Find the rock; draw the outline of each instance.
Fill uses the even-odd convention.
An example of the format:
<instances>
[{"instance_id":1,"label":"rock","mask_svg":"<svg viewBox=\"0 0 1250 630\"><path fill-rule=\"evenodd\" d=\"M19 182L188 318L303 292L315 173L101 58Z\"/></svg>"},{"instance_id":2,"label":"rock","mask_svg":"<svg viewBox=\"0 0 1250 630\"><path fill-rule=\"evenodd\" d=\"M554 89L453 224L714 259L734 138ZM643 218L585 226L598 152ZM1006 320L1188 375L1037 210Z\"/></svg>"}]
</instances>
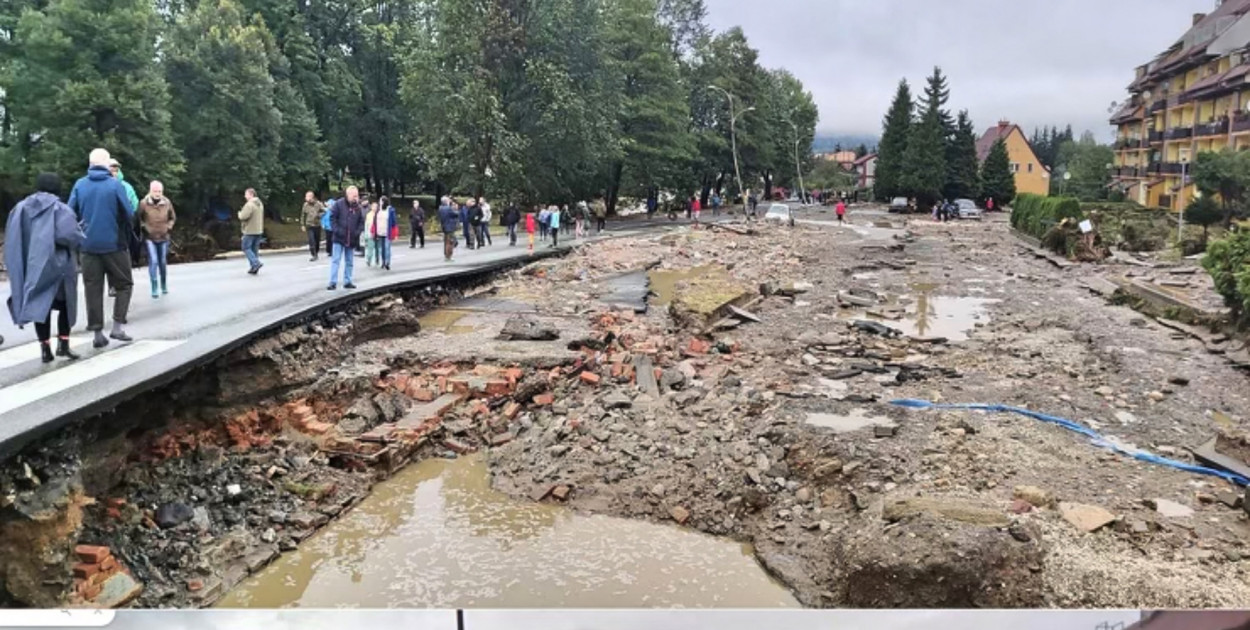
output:
<instances>
[{"instance_id":1,"label":"rock","mask_svg":"<svg viewBox=\"0 0 1250 630\"><path fill-rule=\"evenodd\" d=\"M947 497L915 497L895 500L887 503L883 511L883 519L894 522L922 514L936 515L945 519L969 524L999 527L1007 526L1011 521L1001 510L995 507Z\"/></svg>"},{"instance_id":2,"label":"rock","mask_svg":"<svg viewBox=\"0 0 1250 630\"><path fill-rule=\"evenodd\" d=\"M686 508L679 506L675 506L670 508L669 512L674 521L681 525L686 524L690 517L690 513Z\"/></svg>"},{"instance_id":3,"label":"rock","mask_svg":"<svg viewBox=\"0 0 1250 630\"><path fill-rule=\"evenodd\" d=\"M666 489L663 484L657 484L652 487L650 491L651 495L658 497L662 497L665 495Z\"/></svg>"},{"instance_id":4,"label":"rock","mask_svg":"<svg viewBox=\"0 0 1250 630\"><path fill-rule=\"evenodd\" d=\"M794 281L781 284L776 288L775 292L781 295L790 297L809 292L815 287L812 283L804 281Z\"/></svg>"},{"instance_id":5,"label":"rock","mask_svg":"<svg viewBox=\"0 0 1250 630\"><path fill-rule=\"evenodd\" d=\"M170 529L189 521L195 516L194 510L188 505L181 503L170 503L159 506L155 514L155 521L157 525L163 529Z\"/></svg>"},{"instance_id":6,"label":"rock","mask_svg":"<svg viewBox=\"0 0 1250 630\"><path fill-rule=\"evenodd\" d=\"M211 527L211 520L207 508L201 506L194 508L191 522L195 527L198 532L203 533L210 531Z\"/></svg>"},{"instance_id":7,"label":"rock","mask_svg":"<svg viewBox=\"0 0 1250 630\"><path fill-rule=\"evenodd\" d=\"M275 510L270 512L268 516L269 521L274 524L285 524L288 515L284 512Z\"/></svg>"},{"instance_id":8,"label":"rock","mask_svg":"<svg viewBox=\"0 0 1250 630\"><path fill-rule=\"evenodd\" d=\"M809 353L804 353L802 356L802 361L804 365L809 366L815 366L821 363L820 359Z\"/></svg>"},{"instance_id":9,"label":"rock","mask_svg":"<svg viewBox=\"0 0 1250 630\"><path fill-rule=\"evenodd\" d=\"M1096 506L1063 502L1058 505L1061 516L1071 524L1086 533L1092 533L1110 524L1116 520L1115 515L1100 507Z\"/></svg>"},{"instance_id":10,"label":"rock","mask_svg":"<svg viewBox=\"0 0 1250 630\"><path fill-rule=\"evenodd\" d=\"M1054 497L1048 492L1040 488L1033 486L1017 486L1013 492L1013 497L1027 502L1035 507L1042 508L1049 508L1054 507L1055 501Z\"/></svg>"},{"instance_id":11,"label":"rock","mask_svg":"<svg viewBox=\"0 0 1250 630\"><path fill-rule=\"evenodd\" d=\"M1157 402L1163 401L1167 397L1162 392L1158 391L1153 391L1148 393L1147 397L1152 401Z\"/></svg>"},{"instance_id":12,"label":"rock","mask_svg":"<svg viewBox=\"0 0 1250 630\"><path fill-rule=\"evenodd\" d=\"M897 426L891 425L876 425L874 428L874 437L879 438L883 438L894 437L897 432Z\"/></svg>"},{"instance_id":13,"label":"rock","mask_svg":"<svg viewBox=\"0 0 1250 630\"><path fill-rule=\"evenodd\" d=\"M1136 518L1132 518L1127 520L1127 529L1131 534L1140 535L1149 533L1150 529L1149 523L1141 519Z\"/></svg>"},{"instance_id":14,"label":"rock","mask_svg":"<svg viewBox=\"0 0 1250 630\"><path fill-rule=\"evenodd\" d=\"M1242 507L1243 503L1243 496L1235 491L1227 490L1217 493L1216 500L1220 503L1230 508L1236 509Z\"/></svg>"},{"instance_id":15,"label":"rock","mask_svg":"<svg viewBox=\"0 0 1250 630\"><path fill-rule=\"evenodd\" d=\"M1186 506L1170 500L1162 499L1151 499L1144 502L1147 506L1152 508L1161 515L1168 518L1188 518L1194 515L1194 510Z\"/></svg>"},{"instance_id":16,"label":"rock","mask_svg":"<svg viewBox=\"0 0 1250 630\"><path fill-rule=\"evenodd\" d=\"M1173 376L1168 379L1169 384L1180 386L1188 386L1190 382L1189 378L1182 376Z\"/></svg>"},{"instance_id":17,"label":"rock","mask_svg":"<svg viewBox=\"0 0 1250 630\"><path fill-rule=\"evenodd\" d=\"M686 382L686 376L680 371L675 368L670 368L662 371L660 384L665 390L672 391L678 391L682 389Z\"/></svg>"},{"instance_id":18,"label":"rock","mask_svg":"<svg viewBox=\"0 0 1250 630\"><path fill-rule=\"evenodd\" d=\"M1114 395L1114 389L1109 386L1101 386L1095 389L1095 393L1101 396L1105 397L1109 397Z\"/></svg>"},{"instance_id":19,"label":"rock","mask_svg":"<svg viewBox=\"0 0 1250 630\"><path fill-rule=\"evenodd\" d=\"M812 497L812 492L809 488L805 487L799 489L796 493L796 500L802 503L807 503L811 501Z\"/></svg>"},{"instance_id":20,"label":"rock","mask_svg":"<svg viewBox=\"0 0 1250 630\"><path fill-rule=\"evenodd\" d=\"M226 491L229 496L234 497L240 495L242 492L242 487L238 484L230 484L226 486Z\"/></svg>"},{"instance_id":21,"label":"rock","mask_svg":"<svg viewBox=\"0 0 1250 630\"><path fill-rule=\"evenodd\" d=\"M633 403L632 399L628 396L620 392L614 392L603 398L602 402L605 408L610 409L624 409L632 407Z\"/></svg>"},{"instance_id":22,"label":"rock","mask_svg":"<svg viewBox=\"0 0 1250 630\"><path fill-rule=\"evenodd\" d=\"M268 528L262 533L260 537L263 542L271 544L277 541L277 535L276 531L272 528Z\"/></svg>"},{"instance_id":23,"label":"rock","mask_svg":"<svg viewBox=\"0 0 1250 630\"><path fill-rule=\"evenodd\" d=\"M506 321L499 335L499 339L508 340L548 341L559 339L559 330L555 325L543 322L531 315L519 314L511 317Z\"/></svg>"}]
</instances>

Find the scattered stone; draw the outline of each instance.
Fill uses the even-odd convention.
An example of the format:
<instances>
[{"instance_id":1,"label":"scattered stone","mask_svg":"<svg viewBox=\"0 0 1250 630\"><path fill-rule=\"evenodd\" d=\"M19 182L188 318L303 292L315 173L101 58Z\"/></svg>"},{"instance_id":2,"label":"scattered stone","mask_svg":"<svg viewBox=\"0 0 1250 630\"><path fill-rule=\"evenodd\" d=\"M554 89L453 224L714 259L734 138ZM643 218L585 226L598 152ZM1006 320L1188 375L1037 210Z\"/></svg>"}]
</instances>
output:
<instances>
[{"instance_id":1,"label":"scattered stone","mask_svg":"<svg viewBox=\"0 0 1250 630\"><path fill-rule=\"evenodd\" d=\"M189 506L183 503L171 503L159 506L156 511L154 519L157 525L163 529L171 529L191 520L195 515L194 510Z\"/></svg>"},{"instance_id":2,"label":"scattered stone","mask_svg":"<svg viewBox=\"0 0 1250 630\"><path fill-rule=\"evenodd\" d=\"M805 487L799 489L796 493L796 500L801 503L807 503L811 501L812 497L812 492L809 488Z\"/></svg>"},{"instance_id":3,"label":"scattered stone","mask_svg":"<svg viewBox=\"0 0 1250 630\"><path fill-rule=\"evenodd\" d=\"M894 437L897 432L897 426L893 425L874 425L874 436L877 438L885 438Z\"/></svg>"},{"instance_id":4,"label":"scattered stone","mask_svg":"<svg viewBox=\"0 0 1250 630\"><path fill-rule=\"evenodd\" d=\"M1170 384L1183 387L1190 385L1190 379L1186 377L1182 376L1173 376L1168 379L1168 381Z\"/></svg>"},{"instance_id":5,"label":"scattered stone","mask_svg":"<svg viewBox=\"0 0 1250 630\"><path fill-rule=\"evenodd\" d=\"M1162 402L1166 397L1166 395L1159 391L1153 391L1148 393L1147 397L1154 402Z\"/></svg>"},{"instance_id":6,"label":"scattered stone","mask_svg":"<svg viewBox=\"0 0 1250 630\"><path fill-rule=\"evenodd\" d=\"M194 508L191 522L199 533L207 533L211 528L212 524L210 516L207 508L201 506Z\"/></svg>"},{"instance_id":7,"label":"scattered stone","mask_svg":"<svg viewBox=\"0 0 1250 630\"><path fill-rule=\"evenodd\" d=\"M511 317L507 320L499 335L500 340L508 340L549 341L558 339L560 335L559 330L555 325L540 321L532 315L518 314Z\"/></svg>"},{"instance_id":8,"label":"scattered stone","mask_svg":"<svg viewBox=\"0 0 1250 630\"><path fill-rule=\"evenodd\" d=\"M618 391L614 392L603 398L602 402L605 408L610 409L624 409L632 407L633 403L632 399L628 396Z\"/></svg>"},{"instance_id":9,"label":"scattered stone","mask_svg":"<svg viewBox=\"0 0 1250 630\"><path fill-rule=\"evenodd\" d=\"M1109 386L1099 386L1096 390L1095 388L1095 393L1101 396L1105 397L1109 397L1114 395L1114 389Z\"/></svg>"},{"instance_id":10,"label":"scattered stone","mask_svg":"<svg viewBox=\"0 0 1250 630\"><path fill-rule=\"evenodd\" d=\"M1161 515L1168 518L1188 518L1194 515L1194 510L1189 507L1173 501L1165 499L1149 499L1143 502L1149 507L1157 512Z\"/></svg>"},{"instance_id":11,"label":"scattered stone","mask_svg":"<svg viewBox=\"0 0 1250 630\"><path fill-rule=\"evenodd\" d=\"M893 523L918 514L931 514L950 520L977 525L1001 527L1010 524L1010 519L999 508L949 497L919 497L894 500L886 504L883 511L883 518Z\"/></svg>"},{"instance_id":12,"label":"scattered stone","mask_svg":"<svg viewBox=\"0 0 1250 630\"><path fill-rule=\"evenodd\" d=\"M566 501L570 493L571 489L568 485L558 485L552 488L550 493L553 498L560 501Z\"/></svg>"},{"instance_id":13,"label":"scattered stone","mask_svg":"<svg viewBox=\"0 0 1250 630\"><path fill-rule=\"evenodd\" d=\"M1035 507L1042 508L1052 508L1055 504L1055 499L1050 493L1040 488L1033 486L1016 486L1013 492L1013 497L1026 502Z\"/></svg>"},{"instance_id":14,"label":"scattered stone","mask_svg":"<svg viewBox=\"0 0 1250 630\"><path fill-rule=\"evenodd\" d=\"M1116 516L1103 508L1096 506L1063 502L1058 504L1059 512L1064 519L1081 531L1088 533L1094 532L1116 521Z\"/></svg>"}]
</instances>

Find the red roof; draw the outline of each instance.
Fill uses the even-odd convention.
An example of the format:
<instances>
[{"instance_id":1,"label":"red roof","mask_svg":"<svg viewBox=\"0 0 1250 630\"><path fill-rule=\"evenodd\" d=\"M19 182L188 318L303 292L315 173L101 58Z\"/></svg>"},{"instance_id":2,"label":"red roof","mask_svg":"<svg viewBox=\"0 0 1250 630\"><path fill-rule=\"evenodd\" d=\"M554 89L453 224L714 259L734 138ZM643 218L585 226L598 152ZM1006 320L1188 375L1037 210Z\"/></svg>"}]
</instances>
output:
<instances>
[{"instance_id":1,"label":"red roof","mask_svg":"<svg viewBox=\"0 0 1250 630\"><path fill-rule=\"evenodd\" d=\"M855 160L854 165L856 166L860 166L872 160L877 158L877 154L873 153L870 153L866 155Z\"/></svg>"},{"instance_id":2,"label":"red roof","mask_svg":"<svg viewBox=\"0 0 1250 630\"><path fill-rule=\"evenodd\" d=\"M1000 121L998 125L987 130L983 136L976 143L978 162L984 162L994 144L1000 139L1005 139L1011 134L1013 130L1019 130L1027 145L1036 159L1036 152L1029 142L1027 136L1019 126L1004 120Z\"/></svg>"}]
</instances>

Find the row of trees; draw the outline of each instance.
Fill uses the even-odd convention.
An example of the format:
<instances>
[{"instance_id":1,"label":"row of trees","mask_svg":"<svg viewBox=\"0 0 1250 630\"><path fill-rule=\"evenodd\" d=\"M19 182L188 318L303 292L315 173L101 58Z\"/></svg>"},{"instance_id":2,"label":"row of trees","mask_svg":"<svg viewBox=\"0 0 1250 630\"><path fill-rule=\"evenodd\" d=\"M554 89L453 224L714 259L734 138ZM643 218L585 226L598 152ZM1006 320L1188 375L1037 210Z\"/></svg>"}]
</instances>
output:
<instances>
[{"instance_id":1,"label":"row of trees","mask_svg":"<svg viewBox=\"0 0 1250 630\"><path fill-rule=\"evenodd\" d=\"M733 93L738 147L745 187L791 183L796 147L808 166L818 109L800 81L784 70L765 69L740 29L712 33L701 0L132 0L9 0L0 7L0 194L7 209L40 170L72 177L82 172L89 149L103 145L121 160L129 180L159 179L191 211L234 197L254 186L275 203L298 203L304 188L324 192L352 181L380 195L455 192L559 202L605 194L611 208L621 196L642 197L663 191L708 196L713 189L734 189L728 101L714 86Z\"/></svg>"},{"instance_id":2,"label":"row of trees","mask_svg":"<svg viewBox=\"0 0 1250 630\"><path fill-rule=\"evenodd\" d=\"M876 174L876 195L884 199L899 196L914 197L919 204L927 206L940 199L995 197L997 203L1009 202L1016 195L1004 144L995 147L986 161L984 172L978 163L976 131L966 109L953 118L946 106L950 93L947 81L940 68L935 68L919 98L914 101L908 81L902 80L884 121Z\"/></svg>"}]
</instances>

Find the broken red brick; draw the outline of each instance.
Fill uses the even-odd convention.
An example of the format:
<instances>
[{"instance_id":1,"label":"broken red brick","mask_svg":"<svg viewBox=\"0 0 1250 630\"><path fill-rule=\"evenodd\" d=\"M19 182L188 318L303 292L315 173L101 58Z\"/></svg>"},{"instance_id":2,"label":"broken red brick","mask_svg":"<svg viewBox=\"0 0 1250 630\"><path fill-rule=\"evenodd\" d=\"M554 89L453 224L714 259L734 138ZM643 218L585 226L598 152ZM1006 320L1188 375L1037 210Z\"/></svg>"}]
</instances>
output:
<instances>
[{"instance_id":1,"label":"broken red brick","mask_svg":"<svg viewBox=\"0 0 1250 630\"><path fill-rule=\"evenodd\" d=\"M1012 502L1009 511L1013 514L1024 514L1033 510L1033 506L1025 500L1017 499Z\"/></svg>"},{"instance_id":2,"label":"broken red brick","mask_svg":"<svg viewBox=\"0 0 1250 630\"><path fill-rule=\"evenodd\" d=\"M77 545L74 550L75 554L81 562L89 564L98 564L111 555L109 548L103 546L89 545Z\"/></svg>"},{"instance_id":3,"label":"broken red brick","mask_svg":"<svg viewBox=\"0 0 1250 630\"><path fill-rule=\"evenodd\" d=\"M504 376L508 379L512 381L518 381L522 379L523 375L523 370L518 367L513 367L511 368L507 368L504 372Z\"/></svg>"},{"instance_id":4,"label":"broken red brick","mask_svg":"<svg viewBox=\"0 0 1250 630\"><path fill-rule=\"evenodd\" d=\"M110 498L106 500L106 505L107 507L120 509L124 507L127 503L125 499L119 498Z\"/></svg>"},{"instance_id":5,"label":"broken red brick","mask_svg":"<svg viewBox=\"0 0 1250 630\"><path fill-rule=\"evenodd\" d=\"M307 433L314 435L324 435L330 431L333 427L331 424L318 421L307 422L304 429Z\"/></svg>"},{"instance_id":6,"label":"broken red brick","mask_svg":"<svg viewBox=\"0 0 1250 630\"><path fill-rule=\"evenodd\" d=\"M551 489L550 493L552 497L558 500L563 501L567 500L571 489L568 485L558 485Z\"/></svg>"},{"instance_id":7,"label":"broken red brick","mask_svg":"<svg viewBox=\"0 0 1250 630\"><path fill-rule=\"evenodd\" d=\"M296 417L305 417L313 414L314 410L309 405L305 404L300 404L291 410L292 414Z\"/></svg>"},{"instance_id":8,"label":"broken red brick","mask_svg":"<svg viewBox=\"0 0 1250 630\"><path fill-rule=\"evenodd\" d=\"M471 410L473 417L480 417L490 415L490 408L483 402L479 400L473 404Z\"/></svg>"},{"instance_id":9,"label":"broken red brick","mask_svg":"<svg viewBox=\"0 0 1250 630\"><path fill-rule=\"evenodd\" d=\"M440 375L436 380L436 392L440 393L446 393L449 391L448 386L448 377Z\"/></svg>"},{"instance_id":10,"label":"broken red brick","mask_svg":"<svg viewBox=\"0 0 1250 630\"><path fill-rule=\"evenodd\" d=\"M612 378L616 379L620 379L624 374L624 368L623 364L619 363L613 363L611 370L611 374Z\"/></svg>"},{"instance_id":11,"label":"broken red brick","mask_svg":"<svg viewBox=\"0 0 1250 630\"><path fill-rule=\"evenodd\" d=\"M521 405L516 402L509 402L504 408L503 415L510 420L515 419L521 410Z\"/></svg>"},{"instance_id":12,"label":"broken red brick","mask_svg":"<svg viewBox=\"0 0 1250 630\"><path fill-rule=\"evenodd\" d=\"M456 376L448 379L449 391L454 393L465 394L469 393L470 389L470 377L464 376Z\"/></svg>"},{"instance_id":13,"label":"broken red brick","mask_svg":"<svg viewBox=\"0 0 1250 630\"><path fill-rule=\"evenodd\" d=\"M102 590L102 586L98 584L93 584L87 583L81 592L83 599L89 601L93 600L101 594Z\"/></svg>"},{"instance_id":14,"label":"broken red brick","mask_svg":"<svg viewBox=\"0 0 1250 630\"><path fill-rule=\"evenodd\" d=\"M491 437L490 442L492 446L501 446L513 441L516 437L510 432L503 432L505 433L498 434Z\"/></svg>"},{"instance_id":15,"label":"broken red brick","mask_svg":"<svg viewBox=\"0 0 1250 630\"><path fill-rule=\"evenodd\" d=\"M204 588L204 584L203 580L197 578L187 579L187 590L191 592L199 592Z\"/></svg>"},{"instance_id":16,"label":"broken red brick","mask_svg":"<svg viewBox=\"0 0 1250 630\"><path fill-rule=\"evenodd\" d=\"M698 338L692 338L689 343L687 349L690 354L703 355L711 351L711 344L708 342Z\"/></svg>"},{"instance_id":17,"label":"broken red brick","mask_svg":"<svg viewBox=\"0 0 1250 630\"><path fill-rule=\"evenodd\" d=\"M671 517L680 525L684 525L690 518L690 513L686 508L679 506L673 506L669 511Z\"/></svg>"},{"instance_id":18,"label":"broken red brick","mask_svg":"<svg viewBox=\"0 0 1250 630\"><path fill-rule=\"evenodd\" d=\"M446 448L460 455L464 455L474 452L475 448L468 444L458 440L448 438L450 439L445 439L443 443Z\"/></svg>"},{"instance_id":19,"label":"broken red brick","mask_svg":"<svg viewBox=\"0 0 1250 630\"><path fill-rule=\"evenodd\" d=\"M87 580L99 573L101 569L101 565L92 563L78 563L72 566L73 575L75 578Z\"/></svg>"},{"instance_id":20,"label":"broken red brick","mask_svg":"<svg viewBox=\"0 0 1250 630\"><path fill-rule=\"evenodd\" d=\"M508 394L512 388L512 384L510 381L502 379L491 379L486 382L485 390L488 395L493 396L499 396Z\"/></svg>"},{"instance_id":21,"label":"broken red brick","mask_svg":"<svg viewBox=\"0 0 1250 630\"><path fill-rule=\"evenodd\" d=\"M554 395L550 393L543 393L545 394L540 394L533 397L533 403L540 406L548 406L554 404Z\"/></svg>"},{"instance_id":22,"label":"broken red brick","mask_svg":"<svg viewBox=\"0 0 1250 630\"><path fill-rule=\"evenodd\" d=\"M106 558L98 565L101 573L109 573L118 569L119 565L116 557L111 555Z\"/></svg>"},{"instance_id":23,"label":"broken red brick","mask_svg":"<svg viewBox=\"0 0 1250 630\"><path fill-rule=\"evenodd\" d=\"M498 367L486 364L479 364L473 368L473 375L488 377L497 375L501 371Z\"/></svg>"},{"instance_id":24,"label":"broken red brick","mask_svg":"<svg viewBox=\"0 0 1250 630\"><path fill-rule=\"evenodd\" d=\"M122 517L121 512L118 508L108 507L105 512L108 519L115 520L121 520Z\"/></svg>"},{"instance_id":25,"label":"broken red brick","mask_svg":"<svg viewBox=\"0 0 1250 630\"><path fill-rule=\"evenodd\" d=\"M409 374L405 373L399 373L394 380L394 388L402 392L407 391L409 383L411 378Z\"/></svg>"},{"instance_id":26,"label":"broken red brick","mask_svg":"<svg viewBox=\"0 0 1250 630\"><path fill-rule=\"evenodd\" d=\"M420 388L412 392L412 397L419 402L432 402L437 397L435 392L426 388Z\"/></svg>"},{"instance_id":27,"label":"broken red brick","mask_svg":"<svg viewBox=\"0 0 1250 630\"><path fill-rule=\"evenodd\" d=\"M580 376L581 381L587 384L594 385L598 385L601 379L598 375L592 372L588 371L583 371Z\"/></svg>"},{"instance_id":28,"label":"broken red brick","mask_svg":"<svg viewBox=\"0 0 1250 630\"><path fill-rule=\"evenodd\" d=\"M430 370L431 374L438 377L448 377L457 373L457 369L453 366L441 366Z\"/></svg>"}]
</instances>

